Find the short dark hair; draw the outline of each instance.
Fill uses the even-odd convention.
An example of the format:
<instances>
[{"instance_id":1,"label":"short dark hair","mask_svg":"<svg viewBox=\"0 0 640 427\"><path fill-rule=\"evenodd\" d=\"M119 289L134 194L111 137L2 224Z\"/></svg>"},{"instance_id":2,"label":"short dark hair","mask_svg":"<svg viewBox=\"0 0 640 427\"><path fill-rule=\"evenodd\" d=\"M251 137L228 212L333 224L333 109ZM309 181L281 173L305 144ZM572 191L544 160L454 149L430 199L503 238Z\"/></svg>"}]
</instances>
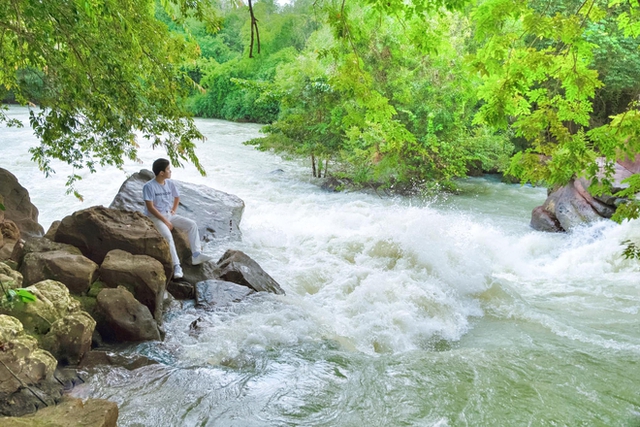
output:
<instances>
[{"instance_id":1,"label":"short dark hair","mask_svg":"<svg viewBox=\"0 0 640 427\"><path fill-rule=\"evenodd\" d=\"M156 176L158 176L160 172L164 171L170 164L169 160L162 158L158 158L160 159L155 160L152 166L152 170Z\"/></svg>"}]
</instances>

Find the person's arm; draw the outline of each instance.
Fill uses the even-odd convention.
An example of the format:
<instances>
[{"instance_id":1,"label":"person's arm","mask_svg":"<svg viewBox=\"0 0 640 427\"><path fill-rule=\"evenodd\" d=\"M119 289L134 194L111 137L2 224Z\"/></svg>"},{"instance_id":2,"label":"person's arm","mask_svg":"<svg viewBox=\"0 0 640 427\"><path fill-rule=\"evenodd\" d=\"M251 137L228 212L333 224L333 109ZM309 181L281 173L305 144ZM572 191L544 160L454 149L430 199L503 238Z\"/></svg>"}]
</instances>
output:
<instances>
[{"instance_id":1,"label":"person's arm","mask_svg":"<svg viewBox=\"0 0 640 427\"><path fill-rule=\"evenodd\" d=\"M173 224L170 222L158 211L153 203L153 201L149 200L145 200L145 204L149 213L150 213L159 219L171 230L173 229Z\"/></svg>"},{"instance_id":2,"label":"person's arm","mask_svg":"<svg viewBox=\"0 0 640 427\"><path fill-rule=\"evenodd\" d=\"M173 215L175 215L176 212L178 207L180 198L177 195L174 199L173 207L172 208L170 212Z\"/></svg>"}]
</instances>

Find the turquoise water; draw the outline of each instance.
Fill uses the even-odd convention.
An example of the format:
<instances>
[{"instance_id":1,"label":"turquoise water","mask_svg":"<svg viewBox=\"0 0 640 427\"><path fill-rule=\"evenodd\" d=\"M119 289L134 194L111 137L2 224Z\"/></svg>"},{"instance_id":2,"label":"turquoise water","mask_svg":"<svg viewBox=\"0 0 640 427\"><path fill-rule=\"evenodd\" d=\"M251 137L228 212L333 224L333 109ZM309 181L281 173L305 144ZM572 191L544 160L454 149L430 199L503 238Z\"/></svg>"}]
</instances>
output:
<instances>
[{"instance_id":1,"label":"turquoise water","mask_svg":"<svg viewBox=\"0 0 640 427\"><path fill-rule=\"evenodd\" d=\"M257 295L222 312L205 312L187 305L174 305L166 316L167 339L161 343L146 343L124 351L148 355L163 363L129 372L123 369L91 371L86 384L73 390L76 396L109 398L119 403L122 426L640 426L639 361L640 262L623 259L621 241L640 238L638 221L619 225L605 221L563 235L535 232L528 227L531 209L545 201L546 190L499 183L494 179L472 179L461 183L462 195L430 199L381 197L375 194L322 192L304 165L241 145L243 141L258 135L259 126L200 119L197 124L209 139L197 149L209 176L201 178L192 167L174 170L174 178L204 184L240 196L246 203L241 242L207 248L217 256L229 247L245 251L282 285L287 296ZM76 210L96 204L108 205L126 177L163 154L141 146L141 163L125 164L125 172L108 170L86 176L79 189L85 197L83 204L64 194L65 166L57 165L57 176L44 180L25 152L35 141L28 130L1 129L3 166L13 172L30 192L44 226ZM189 324L199 317L201 329L190 333ZM27 110L15 108L10 114L25 119Z\"/></svg>"}]
</instances>

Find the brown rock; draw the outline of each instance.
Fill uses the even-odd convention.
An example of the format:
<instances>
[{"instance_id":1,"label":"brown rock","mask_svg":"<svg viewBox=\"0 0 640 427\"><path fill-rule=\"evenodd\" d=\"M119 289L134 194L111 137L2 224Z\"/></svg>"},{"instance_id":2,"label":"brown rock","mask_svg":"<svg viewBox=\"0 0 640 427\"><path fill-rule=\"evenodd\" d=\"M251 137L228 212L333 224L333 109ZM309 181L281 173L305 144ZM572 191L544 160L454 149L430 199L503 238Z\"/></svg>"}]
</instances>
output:
<instances>
[{"instance_id":1,"label":"brown rock","mask_svg":"<svg viewBox=\"0 0 640 427\"><path fill-rule=\"evenodd\" d=\"M101 265L99 274L102 281L108 286L114 288L120 285L132 292L136 299L149 308L154 317L157 321L162 319L162 302L165 290L166 278L163 266L158 260L146 255L133 255L127 252L117 249L109 252Z\"/></svg>"},{"instance_id":2,"label":"brown rock","mask_svg":"<svg viewBox=\"0 0 640 427\"><path fill-rule=\"evenodd\" d=\"M167 290L171 296L178 300L195 299L195 293L194 286L187 282L182 280L171 280L167 286Z\"/></svg>"},{"instance_id":3,"label":"brown rock","mask_svg":"<svg viewBox=\"0 0 640 427\"><path fill-rule=\"evenodd\" d=\"M11 258L21 265L25 256L32 253L36 253L56 251L61 251L69 254L82 255L82 252L77 248L71 245L60 243L41 237L34 238L28 238L19 245L14 248Z\"/></svg>"},{"instance_id":4,"label":"brown rock","mask_svg":"<svg viewBox=\"0 0 640 427\"><path fill-rule=\"evenodd\" d=\"M10 220L6 219L2 222L0 222L0 232L4 239L12 240L16 240L20 239L20 230L17 224Z\"/></svg>"},{"instance_id":5,"label":"brown rock","mask_svg":"<svg viewBox=\"0 0 640 427\"><path fill-rule=\"evenodd\" d=\"M172 266L168 243L159 233L150 219L139 212L122 211L98 206L76 212L62 220L55 235L55 241L70 244L79 248L85 256L101 265L108 251L120 249L135 255L148 255L160 261L165 269L165 275L172 274Z\"/></svg>"},{"instance_id":6,"label":"brown rock","mask_svg":"<svg viewBox=\"0 0 640 427\"><path fill-rule=\"evenodd\" d=\"M104 321L98 321L98 329L102 337L106 340L116 342L135 342L160 339L160 335L157 324L153 318L148 308L137 301L129 291L121 287L116 289L104 289L97 295L97 311L102 314Z\"/></svg>"},{"instance_id":7,"label":"brown rock","mask_svg":"<svg viewBox=\"0 0 640 427\"><path fill-rule=\"evenodd\" d=\"M4 212L4 218L14 222L24 236L41 236L45 233L42 227L38 222L38 209L32 204L27 190L20 185L16 177L5 169L0 168L0 195L3 199L3 203L6 209Z\"/></svg>"},{"instance_id":8,"label":"brown rock","mask_svg":"<svg viewBox=\"0 0 640 427\"><path fill-rule=\"evenodd\" d=\"M530 226L536 230L540 231L551 232L559 232L563 231L562 227L556 218L551 214L545 210L543 206L540 206L535 208L532 212L532 214Z\"/></svg>"},{"instance_id":9,"label":"brown rock","mask_svg":"<svg viewBox=\"0 0 640 427\"><path fill-rule=\"evenodd\" d=\"M260 265L243 252L235 250L227 250L217 263L220 270L220 278L227 281L250 287L256 291L261 292L269 292L277 294L285 294L280 285L259 266Z\"/></svg>"},{"instance_id":10,"label":"brown rock","mask_svg":"<svg viewBox=\"0 0 640 427\"><path fill-rule=\"evenodd\" d=\"M12 254L15 247L17 241L14 240L4 239L4 243L2 247L0 247L0 260L6 261L7 260L12 259Z\"/></svg>"},{"instance_id":11,"label":"brown rock","mask_svg":"<svg viewBox=\"0 0 640 427\"><path fill-rule=\"evenodd\" d=\"M52 223L47 231L43 237L48 238L46 239L54 240L57 229L60 224L61 221L58 220L53 222Z\"/></svg>"},{"instance_id":12,"label":"brown rock","mask_svg":"<svg viewBox=\"0 0 640 427\"><path fill-rule=\"evenodd\" d=\"M29 285L48 279L56 280L65 284L69 289L71 293L79 295L86 293L86 292L97 277L98 265L89 259L80 254L69 253L60 249L59 251L37 252L29 253L24 257L20 270L24 277L24 284Z\"/></svg>"}]
</instances>

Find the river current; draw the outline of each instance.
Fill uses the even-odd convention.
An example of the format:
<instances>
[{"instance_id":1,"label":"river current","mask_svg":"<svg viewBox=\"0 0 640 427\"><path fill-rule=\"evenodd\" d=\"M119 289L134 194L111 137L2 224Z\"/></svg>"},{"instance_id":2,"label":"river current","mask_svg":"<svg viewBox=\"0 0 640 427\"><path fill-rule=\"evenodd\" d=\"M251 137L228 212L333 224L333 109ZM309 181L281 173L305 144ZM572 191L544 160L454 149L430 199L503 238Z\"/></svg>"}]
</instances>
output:
<instances>
[{"instance_id":1,"label":"river current","mask_svg":"<svg viewBox=\"0 0 640 427\"><path fill-rule=\"evenodd\" d=\"M205 185L239 196L247 204L241 224L242 240L207 248L217 258L228 248L240 249L256 260L284 289L287 295L258 294L224 311L205 312L186 302L165 314L166 340L118 349L124 353L145 355L162 363L134 370L99 369L86 375L87 382L74 390L75 396L111 399L119 404L121 426L640 426L640 262L623 258L621 241L640 240L640 222L634 221L618 225L607 220L564 234L540 233L528 227L531 209L545 201L546 189L509 185L487 178L461 181L462 194L432 199L394 197L361 192L331 193L321 190L305 164L255 150L241 143L259 135L260 126L201 119L196 123L208 139L196 151L209 176L201 177L192 166L174 167L173 178ZM39 210L42 227L79 209L101 204L108 206L128 174L150 167L154 159L165 155L140 141L141 164L128 161L123 170L101 169L95 175L80 170L82 202L64 193L69 167L54 162L55 175L45 179L31 160L27 149L38 143L29 128L0 128L0 166L16 175ZM26 108L11 108L8 116L28 122ZM189 325L199 317L199 329L191 332Z\"/></svg>"}]
</instances>

